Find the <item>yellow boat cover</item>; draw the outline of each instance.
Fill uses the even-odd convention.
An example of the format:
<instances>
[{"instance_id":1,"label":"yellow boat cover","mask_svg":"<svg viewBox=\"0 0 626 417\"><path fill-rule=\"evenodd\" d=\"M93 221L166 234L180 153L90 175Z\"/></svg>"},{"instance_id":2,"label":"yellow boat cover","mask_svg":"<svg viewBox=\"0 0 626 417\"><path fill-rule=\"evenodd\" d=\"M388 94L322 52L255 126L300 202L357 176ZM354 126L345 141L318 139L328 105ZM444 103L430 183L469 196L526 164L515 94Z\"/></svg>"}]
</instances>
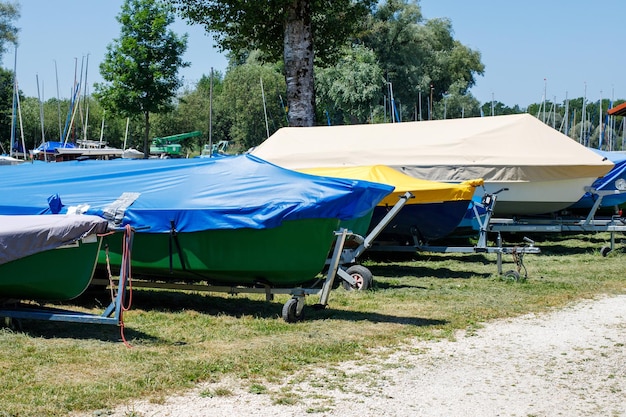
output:
<instances>
[{"instance_id":1,"label":"yellow boat cover","mask_svg":"<svg viewBox=\"0 0 626 417\"><path fill-rule=\"evenodd\" d=\"M448 201L471 200L477 187L483 185L483 179L473 179L458 183L447 183L413 178L385 165L371 165L369 166L314 168L301 169L297 171L309 174L321 176L362 180L381 183L394 186L395 190L379 203L378 206L394 205L400 196L404 195L407 191L413 194L414 198L410 199L406 204L422 204Z\"/></svg>"}]
</instances>

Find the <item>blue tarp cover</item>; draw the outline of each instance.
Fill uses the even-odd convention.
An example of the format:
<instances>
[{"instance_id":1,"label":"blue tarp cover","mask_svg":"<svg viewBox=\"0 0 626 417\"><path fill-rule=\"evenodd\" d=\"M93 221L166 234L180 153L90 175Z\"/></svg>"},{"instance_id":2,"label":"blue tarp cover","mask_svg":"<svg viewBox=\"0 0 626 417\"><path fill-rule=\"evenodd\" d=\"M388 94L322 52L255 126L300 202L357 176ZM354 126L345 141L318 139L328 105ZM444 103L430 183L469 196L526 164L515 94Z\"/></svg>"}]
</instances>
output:
<instances>
[{"instance_id":1,"label":"blue tarp cover","mask_svg":"<svg viewBox=\"0 0 626 417\"><path fill-rule=\"evenodd\" d=\"M79 212L108 218L117 216L120 221L115 226L148 227L147 233L169 232L173 225L179 233L218 229L253 228L257 229L278 227L284 220L312 218L334 218L348 220L364 216L394 189L390 186L366 181L329 178L304 174L281 168L251 155L242 155L233 157L151 160L74 161L58 163L36 163L0 167L0 214L11 215ZM116 205L120 207L117 214L114 209Z\"/></svg>"},{"instance_id":2,"label":"blue tarp cover","mask_svg":"<svg viewBox=\"0 0 626 417\"><path fill-rule=\"evenodd\" d=\"M594 149L592 150L615 164L614 166L608 173L594 181L591 186L598 191L615 191L617 194L610 194L603 196L601 207L608 207L623 204L626 200L626 192L621 190L617 190L615 182L620 179L626 179L626 153L615 151L605 151ZM597 199L596 195L586 192L582 198L571 207L575 208L591 208Z\"/></svg>"},{"instance_id":3,"label":"blue tarp cover","mask_svg":"<svg viewBox=\"0 0 626 417\"><path fill-rule=\"evenodd\" d=\"M40 151L38 152L45 151L50 153L54 153L54 151L58 148L75 148L76 146L72 143L66 143L55 141L47 141L35 148L35 151Z\"/></svg>"}]
</instances>

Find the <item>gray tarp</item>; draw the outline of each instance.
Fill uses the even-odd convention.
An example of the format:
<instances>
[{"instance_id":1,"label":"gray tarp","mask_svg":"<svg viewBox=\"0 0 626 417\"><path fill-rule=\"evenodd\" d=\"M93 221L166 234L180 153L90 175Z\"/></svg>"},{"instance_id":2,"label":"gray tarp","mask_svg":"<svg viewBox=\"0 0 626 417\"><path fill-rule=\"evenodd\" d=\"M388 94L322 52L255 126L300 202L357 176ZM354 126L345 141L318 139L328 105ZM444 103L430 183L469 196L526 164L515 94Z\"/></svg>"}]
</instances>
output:
<instances>
[{"instance_id":1,"label":"gray tarp","mask_svg":"<svg viewBox=\"0 0 626 417\"><path fill-rule=\"evenodd\" d=\"M37 253L53 249L60 246L74 242L85 236L96 233L105 233L107 229L107 221L97 216L87 215L16 215L14 216L0 216L0 264L2 264Z\"/></svg>"}]
</instances>

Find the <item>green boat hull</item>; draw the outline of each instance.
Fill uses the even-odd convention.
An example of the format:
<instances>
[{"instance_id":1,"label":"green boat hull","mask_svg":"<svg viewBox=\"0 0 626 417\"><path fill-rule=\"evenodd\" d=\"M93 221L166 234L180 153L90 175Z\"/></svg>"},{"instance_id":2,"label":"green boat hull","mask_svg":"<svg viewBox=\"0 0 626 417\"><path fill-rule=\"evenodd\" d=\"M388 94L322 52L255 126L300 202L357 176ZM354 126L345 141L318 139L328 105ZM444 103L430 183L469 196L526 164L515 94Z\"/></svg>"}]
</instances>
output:
<instances>
[{"instance_id":1,"label":"green boat hull","mask_svg":"<svg viewBox=\"0 0 626 417\"><path fill-rule=\"evenodd\" d=\"M149 279L205 282L215 285L234 285L249 286L264 284L273 287L289 287L302 285L312 281L323 269L331 247L336 237L334 233L339 228L339 219L304 219L284 222L280 227L269 229L243 229L213 230L189 233L165 234L135 233L132 246L131 259L132 277ZM106 250L114 273L120 267L121 251L119 239L106 239L99 256L98 269L106 271Z\"/></svg>"},{"instance_id":2,"label":"green boat hull","mask_svg":"<svg viewBox=\"0 0 626 417\"><path fill-rule=\"evenodd\" d=\"M73 244L38 253L0 265L0 299L59 301L73 299L82 294L89 285L95 270L96 263L100 248L101 239L80 240Z\"/></svg>"}]
</instances>

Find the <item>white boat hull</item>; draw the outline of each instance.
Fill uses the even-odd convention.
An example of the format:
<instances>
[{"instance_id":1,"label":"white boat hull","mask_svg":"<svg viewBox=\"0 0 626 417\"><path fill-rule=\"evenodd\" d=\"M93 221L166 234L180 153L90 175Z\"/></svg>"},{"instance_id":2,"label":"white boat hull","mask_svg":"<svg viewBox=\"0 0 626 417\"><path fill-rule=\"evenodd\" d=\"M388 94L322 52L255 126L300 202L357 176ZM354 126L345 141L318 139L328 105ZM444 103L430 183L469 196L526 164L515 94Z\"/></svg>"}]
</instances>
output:
<instances>
[{"instance_id":1,"label":"white boat hull","mask_svg":"<svg viewBox=\"0 0 626 417\"><path fill-rule=\"evenodd\" d=\"M493 193L505 189L497 194L497 200L494 210L494 215L500 217L508 217L552 213L565 209L572 205L572 201L577 201L584 192L584 187L590 185L596 178L577 178L549 181L519 182L493 182L485 181L484 190L488 193Z\"/></svg>"}]
</instances>

